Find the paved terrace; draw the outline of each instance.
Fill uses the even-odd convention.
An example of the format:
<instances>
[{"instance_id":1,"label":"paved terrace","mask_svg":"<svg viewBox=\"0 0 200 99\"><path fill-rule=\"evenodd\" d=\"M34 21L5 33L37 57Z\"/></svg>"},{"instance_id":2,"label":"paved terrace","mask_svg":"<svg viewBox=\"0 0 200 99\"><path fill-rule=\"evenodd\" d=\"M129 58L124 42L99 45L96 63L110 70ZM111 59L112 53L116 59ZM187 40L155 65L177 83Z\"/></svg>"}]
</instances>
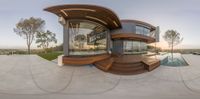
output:
<instances>
[{"instance_id":1,"label":"paved terrace","mask_svg":"<svg viewBox=\"0 0 200 99\"><path fill-rule=\"evenodd\" d=\"M200 99L200 56L190 55L183 55L185 59L190 65L186 67L171 67L161 66L153 71L137 75L127 76L122 76L105 73L97 69L91 65L85 66L66 66L60 67L56 65L56 63L45 60L35 55L18 55L8 56L0 55L0 97L3 99L67 99L104 99L156 99Z\"/></svg>"}]
</instances>

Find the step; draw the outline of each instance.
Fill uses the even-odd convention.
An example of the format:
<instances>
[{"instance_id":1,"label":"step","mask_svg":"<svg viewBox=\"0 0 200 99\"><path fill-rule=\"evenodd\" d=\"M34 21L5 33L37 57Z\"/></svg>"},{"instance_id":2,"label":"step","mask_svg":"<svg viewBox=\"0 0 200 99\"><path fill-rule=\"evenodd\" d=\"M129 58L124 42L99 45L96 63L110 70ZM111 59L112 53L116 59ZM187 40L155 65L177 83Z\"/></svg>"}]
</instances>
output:
<instances>
[{"instance_id":1,"label":"step","mask_svg":"<svg viewBox=\"0 0 200 99\"><path fill-rule=\"evenodd\" d=\"M140 62L134 63L115 63L114 61L113 66L118 67L128 68L131 67L135 67L139 66L144 65L144 64Z\"/></svg>"},{"instance_id":2,"label":"step","mask_svg":"<svg viewBox=\"0 0 200 99\"><path fill-rule=\"evenodd\" d=\"M154 59L149 60L151 59L147 60L144 60L143 62L147 67L148 70L151 71L160 66L160 61L155 59L153 60Z\"/></svg>"},{"instance_id":3,"label":"step","mask_svg":"<svg viewBox=\"0 0 200 99\"><path fill-rule=\"evenodd\" d=\"M113 58L109 58L111 57L108 58L100 61L95 62L94 65L98 68L104 71L106 71L111 67L113 62Z\"/></svg>"},{"instance_id":4,"label":"step","mask_svg":"<svg viewBox=\"0 0 200 99\"><path fill-rule=\"evenodd\" d=\"M109 69L117 71L131 71L144 70L145 69L144 65L135 67L128 67L130 68L122 67L115 67L114 65Z\"/></svg>"},{"instance_id":5,"label":"step","mask_svg":"<svg viewBox=\"0 0 200 99\"><path fill-rule=\"evenodd\" d=\"M125 71L121 72L123 71L117 71L109 70L110 73L121 75L133 75L140 74L148 71L146 70L141 70L133 71L129 71L123 72Z\"/></svg>"},{"instance_id":6,"label":"step","mask_svg":"<svg viewBox=\"0 0 200 99\"><path fill-rule=\"evenodd\" d=\"M112 66L109 71L110 72L116 74L127 75L131 74L129 75L134 74L139 74L147 71L145 67L145 64L141 62L129 63L120 63L114 62L112 65Z\"/></svg>"}]
</instances>

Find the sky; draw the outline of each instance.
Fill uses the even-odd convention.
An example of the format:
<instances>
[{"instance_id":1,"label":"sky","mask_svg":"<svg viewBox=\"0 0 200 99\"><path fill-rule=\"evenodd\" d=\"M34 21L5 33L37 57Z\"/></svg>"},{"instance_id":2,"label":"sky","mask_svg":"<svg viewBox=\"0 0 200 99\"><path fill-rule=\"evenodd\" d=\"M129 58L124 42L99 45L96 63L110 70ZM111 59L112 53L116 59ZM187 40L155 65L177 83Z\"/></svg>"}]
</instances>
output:
<instances>
[{"instance_id":1,"label":"sky","mask_svg":"<svg viewBox=\"0 0 200 99\"><path fill-rule=\"evenodd\" d=\"M155 26L160 26L160 42L156 45L164 49L169 47L162 37L168 29L174 29L178 31L184 39L182 43L175 48L189 49L196 48L194 49L200 48L200 8L199 3L200 5L200 0L0 0L0 48L14 48L21 49L26 48L26 43L24 39L17 35L13 30L17 22L19 22L21 18L28 18L33 17L45 19L46 23L45 29L56 33L58 41L58 45L62 43L63 39L63 28L58 22L58 17L51 13L43 11L44 8L51 6L65 4L92 4L101 6L109 8L117 14L120 19L129 19L140 20L151 24ZM37 48L35 43L33 41L32 48Z\"/></svg>"}]
</instances>

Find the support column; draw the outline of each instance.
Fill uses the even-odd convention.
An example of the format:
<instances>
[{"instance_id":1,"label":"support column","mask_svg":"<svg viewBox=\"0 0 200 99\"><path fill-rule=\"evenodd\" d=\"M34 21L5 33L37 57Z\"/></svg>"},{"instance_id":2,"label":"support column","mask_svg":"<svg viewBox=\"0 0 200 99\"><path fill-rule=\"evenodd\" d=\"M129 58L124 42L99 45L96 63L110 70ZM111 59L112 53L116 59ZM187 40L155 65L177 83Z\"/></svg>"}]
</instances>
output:
<instances>
[{"instance_id":1,"label":"support column","mask_svg":"<svg viewBox=\"0 0 200 99\"><path fill-rule=\"evenodd\" d=\"M68 23L69 23L67 20L66 24L63 25L64 30L63 31L63 46L64 56L69 56L69 34Z\"/></svg>"},{"instance_id":2,"label":"support column","mask_svg":"<svg viewBox=\"0 0 200 99\"><path fill-rule=\"evenodd\" d=\"M107 34L107 51L110 55L112 53L111 50L111 46L112 40L111 42L111 38L110 34L111 36L110 31L108 31Z\"/></svg>"}]
</instances>

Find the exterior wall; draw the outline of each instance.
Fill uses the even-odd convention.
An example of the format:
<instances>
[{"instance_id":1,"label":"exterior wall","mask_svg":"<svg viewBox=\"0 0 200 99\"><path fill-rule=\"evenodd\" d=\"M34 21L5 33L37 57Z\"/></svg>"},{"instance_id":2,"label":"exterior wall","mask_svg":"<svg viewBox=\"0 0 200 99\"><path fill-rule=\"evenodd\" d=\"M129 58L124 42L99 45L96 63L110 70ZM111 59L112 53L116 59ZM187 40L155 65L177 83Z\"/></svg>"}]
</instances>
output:
<instances>
[{"instance_id":1,"label":"exterior wall","mask_svg":"<svg viewBox=\"0 0 200 99\"><path fill-rule=\"evenodd\" d=\"M113 44L111 45L113 45L112 52L114 54L123 54L123 40L113 40Z\"/></svg>"},{"instance_id":2,"label":"exterior wall","mask_svg":"<svg viewBox=\"0 0 200 99\"><path fill-rule=\"evenodd\" d=\"M60 56L59 59L59 65L67 64L78 65L88 64L92 64L98 61L105 60L111 61L110 66L114 62L113 58L109 58L112 57L111 53L119 55L124 54L124 47L126 52L129 52L129 46L127 49L125 45L137 45L137 43L127 44L129 43L124 43L124 40L132 40L127 42L138 41L149 43L155 42L153 37L155 36L150 37L149 35L145 35L145 33L148 34L149 29L154 31L155 27L147 23L141 21L133 20L124 20L120 21L117 15L113 12L106 8L97 6L89 5L61 5L59 6L55 6L47 8L45 10L53 13L59 16L59 21L63 26L63 44L64 56ZM92 31L94 34L91 33L90 38L91 36L90 42L86 44L88 45L88 46L83 49L82 50L83 44L81 48L75 47L74 46L72 50L71 48L72 44L77 45L75 44L70 42L73 38L71 37L72 31L72 29L75 29L80 28L79 24L72 24L70 20L89 20L92 22L100 24L105 27L108 31L104 34L97 36L93 36L98 32ZM102 50L101 46L101 49L96 47L97 46L89 46L96 37L96 39L100 38L104 38L105 35L107 36L105 39L107 40L106 47L103 47L105 52L96 54L95 52L98 50ZM98 28L100 27L93 27L90 25L88 25L84 28L88 27L92 27L91 31L92 30L96 28L96 31L100 31L103 30ZM137 32L139 34L135 35L136 31L136 29L140 31L144 31L148 30L148 32L142 33ZM137 25L148 28L148 29L145 30L145 29L136 28ZM74 51L79 52L74 54L69 53L72 52ZM141 48L139 48L134 46L130 48L136 48L136 50ZM156 35L158 39L156 41L158 41L160 35ZM78 41L75 43L83 43L83 42L75 40ZM66 10L69 9L72 8L76 10L70 10ZM78 53L84 51L88 53L82 53ZM95 40L94 44L98 45L96 41ZM130 49L130 51L134 51L134 49ZM88 11L88 7L91 10L91 11ZM79 33L77 31L73 30L74 32ZM87 32L83 31L85 33L89 33L91 32ZM102 46L104 46L105 44L103 43ZM105 42L104 39L102 42ZM79 57L74 57L74 56L78 56ZM155 32L159 32L159 29L158 31ZM100 41L99 44L101 43ZM140 50L138 51L141 52ZM95 54L92 53L94 52Z\"/></svg>"},{"instance_id":3,"label":"exterior wall","mask_svg":"<svg viewBox=\"0 0 200 99\"><path fill-rule=\"evenodd\" d=\"M63 36L63 44L64 56L88 56L97 55L106 54L110 51L111 39L110 34L110 30L106 27L103 25L92 21L80 19L72 19L68 20L64 20L67 22L64 24L62 24L64 29ZM90 26L91 24L91 28L84 28L80 26L78 27L80 28L74 27L74 28L78 29L78 32L75 33L81 34L86 36L87 41L84 42L84 46L85 46L83 50L78 50L82 48L78 48L71 45L75 45L76 44L71 41L75 38L72 35L73 33L69 25L73 23L74 21L75 23L80 22L80 24L78 25L85 23L85 24ZM89 38L88 34L92 34L96 34L97 33L105 33L106 37L99 40L103 40L102 43L103 41L102 45L106 44L105 49L101 49L97 50L93 48L97 45L93 44L88 44L88 36ZM99 31L92 30L94 29L92 28L96 25L96 27L99 27L96 30L98 29ZM100 36L95 37L98 39ZM101 29L102 27L102 31L100 31ZM83 34L85 33L89 33L87 34ZM76 26L75 24L74 26ZM100 44L99 42L98 44ZM96 54L95 52L96 50ZM89 31L86 31L87 30Z\"/></svg>"},{"instance_id":4,"label":"exterior wall","mask_svg":"<svg viewBox=\"0 0 200 99\"><path fill-rule=\"evenodd\" d=\"M107 34L107 52L111 53L110 52L110 51L112 48L112 42L110 33L110 29Z\"/></svg>"},{"instance_id":5,"label":"exterior wall","mask_svg":"<svg viewBox=\"0 0 200 99\"><path fill-rule=\"evenodd\" d=\"M113 30L110 30L107 36L108 36L107 39L107 50L109 53L110 49L112 53L115 54L124 54L124 51L123 46L124 48L123 41L125 40L120 39L122 40L118 39L112 40L111 38L111 34L120 34L124 33L122 34L129 33L136 33L136 28L137 24L136 24L132 22L121 22L122 26L122 28ZM63 42L69 42L69 33L68 26L68 22L67 20L66 24L63 25L64 29L63 38L64 36ZM64 51L64 56L69 56L69 43L63 43ZM143 27L147 27L147 28L149 27L145 26ZM142 26L140 23L139 25Z\"/></svg>"},{"instance_id":6,"label":"exterior wall","mask_svg":"<svg viewBox=\"0 0 200 99\"><path fill-rule=\"evenodd\" d=\"M112 29L111 34L114 34L117 33L115 34L120 33L135 33L136 31L136 24L132 23L126 23L122 22L122 28L120 29L113 30Z\"/></svg>"},{"instance_id":7,"label":"exterior wall","mask_svg":"<svg viewBox=\"0 0 200 99\"><path fill-rule=\"evenodd\" d=\"M114 30L111 31L111 34L124 33L136 33L136 27L137 25L142 26L147 28L151 28L150 27L140 24L136 24L132 22L121 22L122 26L122 28Z\"/></svg>"},{"instance_id":8,"label":"exterior wall","mask_svg":"<svg viewBox=\"0 0 200 99\"><path fill-rule=\"evenodd\" d=\"M63 24L63 46L64 56L69 56L69 42L68 44L69 40L69 33L68 26L68 22L65 23L67 24Z\"/></svg>"},{"instance_id":9,"label":"exterior wall","mask_svg":"<svg viewBox=\"0 0 200 99\"><path fill-rule=\"evenodd\" d=\"M160 30L159 26L157 26L155 31L156 35L155 38L157 43L158 42L160 41Z\"/></svg>"},{"instance_id":10,"label":"exterior wall","mask_svg":"<svg viewBox=\"0 0 200 99\"><path fill-rule=\"evenodd\" d=\"M147 28L151 28L149 27L144 25L131 22L121 22L122 26L122 27L121 29L113 30L111 31L111 35L114 34L127 34L125 33L129 34L131 33L136 34L136 27L137 25ZM113 40L113 50L112 50L114 54L119 54L117 53L124 54L125 54L124 51L124 49L123 49L125 45L122 45L125 43L122 41L127 41L127 39L117 39ZM134 39L131 41L137 41L139 40L134 40ZM144 43L146 42L140 41L138 42L142 42ZM142 34L141 34L142 36L144 35ZM141 52L136 52L139 53ZM144 36L146 36L145 34ZM138 50L140 50L139 48Z\"/></svg>"}]
</instances>

